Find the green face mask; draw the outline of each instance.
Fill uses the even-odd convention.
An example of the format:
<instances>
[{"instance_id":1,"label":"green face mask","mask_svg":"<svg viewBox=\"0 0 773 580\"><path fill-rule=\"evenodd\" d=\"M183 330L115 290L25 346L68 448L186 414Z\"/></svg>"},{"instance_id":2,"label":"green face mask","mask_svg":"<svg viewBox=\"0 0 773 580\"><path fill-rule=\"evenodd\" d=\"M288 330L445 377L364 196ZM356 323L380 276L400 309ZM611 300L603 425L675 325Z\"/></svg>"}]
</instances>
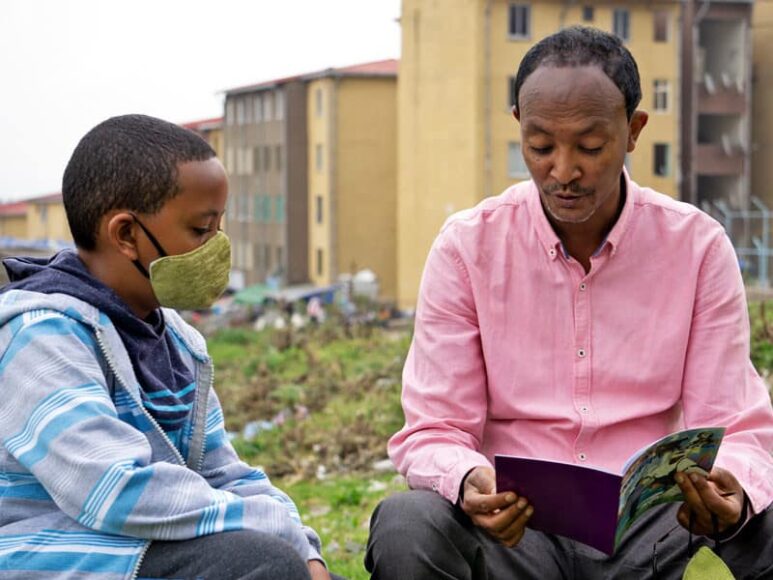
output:
<instances>
[{"instance_id":1,"label":"green face mask","mask_svg":"<svg viewBox=\"0 0 773 580\"><path fill-rule=\"evenodd\" d=\"M162 256L150 263L150 273L137 261L133 263L149 279L156 298L161 306L183 310L193 310L209 308L225 290L228 284L231 265L231 246L228 236L221 231L201 246L187 253L169 256L155 238L135 216L137 222Z\"/></svg>"}]
</instances>

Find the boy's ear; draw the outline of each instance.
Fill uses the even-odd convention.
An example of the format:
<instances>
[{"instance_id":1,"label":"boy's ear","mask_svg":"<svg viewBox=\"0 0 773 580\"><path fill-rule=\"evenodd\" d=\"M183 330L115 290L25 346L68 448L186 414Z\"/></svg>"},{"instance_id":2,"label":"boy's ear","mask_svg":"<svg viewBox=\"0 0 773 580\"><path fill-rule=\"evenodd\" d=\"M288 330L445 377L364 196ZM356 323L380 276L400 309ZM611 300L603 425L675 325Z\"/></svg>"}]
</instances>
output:
<instances>
[{"instance_id":1,"label":"boy's ear","mask_svg":"<svg viewBox=\"0 0 773 580\"><path fill-rule=\"evenodd\" d=\"M136 221L130 212L118 212L111 215L105 216L106 224L105 228L106 238L106 244L125 256L130 260L133 261L138 259L138 254L136 232Z\"/></svg>"}]
</instances>

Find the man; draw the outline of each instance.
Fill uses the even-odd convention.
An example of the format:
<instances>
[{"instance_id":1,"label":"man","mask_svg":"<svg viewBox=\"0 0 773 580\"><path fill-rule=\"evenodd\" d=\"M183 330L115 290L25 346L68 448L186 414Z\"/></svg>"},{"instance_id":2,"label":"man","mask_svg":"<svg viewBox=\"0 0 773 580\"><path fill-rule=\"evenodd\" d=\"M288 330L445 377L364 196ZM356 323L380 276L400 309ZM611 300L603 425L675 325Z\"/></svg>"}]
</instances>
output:
<instances>
[{"instance_id":1,"label":"man","mask_svg":"<svg viewBox=\"0 0 773 580\"><path fill-rule=\"evenodd\" d=\"M230 268L230 243L220 227L229 194L225 171L209 145L193 133L170 123L138 114L110 118L87 133L75 149L63 176L63 199L76 250L61 252L49 260L11 259L4 261L11 283L0 296L0 382L5 397L0 409L0 578L48 579L97 577L103 579L164 578L237 579L329 579L316 532L302 525L294 502L271 483L264 472L240 461L226 436L221 408L213 389L213 369L203 338L172 309L207 309L226 287Z\"/></svg>"},{"instance_id":2,"label":"man","mask_svg":"<svg viewBox=\"0 0 773 580\"><path fill-rule=\"evenodd\" d=\"M632 152L649 116L636 108L642 96L636 63L616 37L588 28L569 28L541 41L526 54L516 77L514 115L520 125L523 156L533 178L448 219L432 248L422 278L413 342L404 370L403 405L407 423L389 442L389 454L414 490L385 500L373 516L366 565L376 578L645 578L653 576L653 549L657 556L657 573L668 578L680 578L688 558L688 531L715 534L725 541L721 554L737 577L769 577L773 572L773 521L769 507L773 498L773 415L767 391L748 360L749 332L744 291L732 246L719 225L697 209L635 184L624 170L625 154ZM635 524L613 557L568 539L528 529L529 517L540 508L511 492L496 493L492 456L501 453L551 459L617 471L634 451L684 427L723 426L728 430L710 477L678 477L686 502L653 508ZM572 490L567 488L565 502L573 502Z\"/></svg>"}]
</instances>

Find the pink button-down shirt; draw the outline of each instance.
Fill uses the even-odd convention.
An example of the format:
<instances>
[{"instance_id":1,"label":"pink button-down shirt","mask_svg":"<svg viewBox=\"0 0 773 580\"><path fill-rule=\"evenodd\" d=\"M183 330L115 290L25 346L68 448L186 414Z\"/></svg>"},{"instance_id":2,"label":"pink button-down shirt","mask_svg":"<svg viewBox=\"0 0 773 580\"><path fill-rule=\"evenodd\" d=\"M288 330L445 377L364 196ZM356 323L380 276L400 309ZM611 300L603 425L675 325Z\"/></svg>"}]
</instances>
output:
<instances>
[{"instance_id":1,"label":"pink button-down shirt","mask_svg":"<svg viewBox=\"0 0 773 580\"><path fill-rule=\"evenodd\" d=\"M723 426L728 428L715 465L731 470L744 487L756 512L773 502L773 412L766 388L749 361L749 326L744 290L733 248L720 225L694 207L635 184L626 177L627 195L622 214L585 272L580 263L566 256L544 213L533 181L521 183L447 220L431 250L422 279L413 341L402 378L406 426L389 441L389 454L412 488L434 489L455 503L463 476L476 465L491 465L495 452L572 462L619 472L629 455L662 436L686 427Z\"/></svg>"}]
</instances>

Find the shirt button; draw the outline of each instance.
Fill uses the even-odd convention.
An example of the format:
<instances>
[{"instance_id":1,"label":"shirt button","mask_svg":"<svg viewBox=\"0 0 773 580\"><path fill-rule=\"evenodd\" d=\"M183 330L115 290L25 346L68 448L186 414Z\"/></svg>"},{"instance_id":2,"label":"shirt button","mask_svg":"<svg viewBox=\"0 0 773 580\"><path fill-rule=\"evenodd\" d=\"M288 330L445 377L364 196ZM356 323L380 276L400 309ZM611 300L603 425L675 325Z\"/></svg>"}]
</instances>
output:
<instances>
[{"instance_id":1,"label":"shirt button","mask_svg":"<svg viewBox=\"0 0 773 580\"><path fill-rule=\"evenodd\" d=\"M584 461L587 459L587 455L584 453L579 453L578 455L578 459L582 461Z\"/></svg>"},{"instance_id":2,"label":"shirt button","mask_svg":"<svg viewBox=\"0 0 773 580\"><path fill-rule=\"evenodd\" d=\"M431 489L434 491L436 491L438 490L438 486L436 482L435 484L434 481L431 485Z\"/></svg>"},{"instance_id":3,"label":"shirt button","mask_svg":"<svg viewBox=\"0 0 773 580\"><path fill-rule=\"evenodd\" d=\"M589 409L587 406L581 406L580 409L581 413L586 414L588 413Z\"/></svg>"},{"instance_id":4,"label":"shirt button","mask_svg":"<svg viewBox=\"0 0 773 580\"><path fill-rule=\"evenodd\" d=\"M577 356L581 358L584 358L586 355L587 354L585 349L581 348L577 350Z\"/></svg>"},{"instance_id":5,"label":"shirt button","mask_svg":"<svg viewBox=\"0 0 773 580\"><path fill-rule=\"evenodd\" d=\"M587 288L586 282L585 284L584 282L580 284L579 288L581 291L585 291Z\"/></svg>"},{"instance_id":6,"label":"shirt button","mask_svg":"<svg viewBox=\"0 0 773 580\"><path fill-rule=\"evenodd\" d=\"M557 254L555 248L550 248L548 252L548 253L551 258L555 258Z\"/></svg>"}]
</instances>

